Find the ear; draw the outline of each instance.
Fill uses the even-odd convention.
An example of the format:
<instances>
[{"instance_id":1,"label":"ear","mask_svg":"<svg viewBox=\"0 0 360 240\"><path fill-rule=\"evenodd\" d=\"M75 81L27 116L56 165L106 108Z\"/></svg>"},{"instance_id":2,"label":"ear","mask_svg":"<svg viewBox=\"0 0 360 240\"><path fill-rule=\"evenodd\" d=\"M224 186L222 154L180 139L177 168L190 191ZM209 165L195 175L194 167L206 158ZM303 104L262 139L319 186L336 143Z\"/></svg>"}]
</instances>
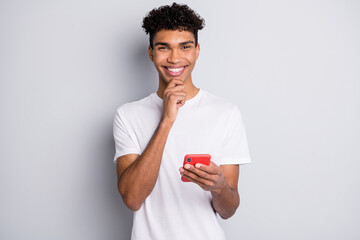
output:
<instances>
[{"instance_id":1,"label":"ear","mask_svg":"<svg viewBox=\"0 0 360 240\"><path fill-rule=\"evenodd\" d=\"M153 54L153 50L149 44L148 51L149 57L152 62L153 62L154 57Z\"/></svg>"},{"instance_id":2,"label":"ear","mask_svg":"<svg viewBox=\"0 0 360 240\"><path fill-rule=\"evenodd\" d=\"M196 60L198 58L200 51L200 44L198 43L196 47Z\"/></svg>"}]
</instances>

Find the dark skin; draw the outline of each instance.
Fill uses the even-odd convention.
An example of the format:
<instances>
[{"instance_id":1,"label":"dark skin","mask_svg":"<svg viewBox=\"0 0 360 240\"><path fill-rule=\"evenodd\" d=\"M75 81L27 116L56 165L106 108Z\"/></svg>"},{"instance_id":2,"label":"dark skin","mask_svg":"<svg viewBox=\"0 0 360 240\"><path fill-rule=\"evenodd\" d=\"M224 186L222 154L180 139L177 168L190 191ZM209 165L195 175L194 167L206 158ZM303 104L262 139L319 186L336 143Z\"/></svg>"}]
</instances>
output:
<instances>
[{"instance_id":1,"label":"dark skin","mask_svg":"<svg viewBox=\"0 0 360 240\"><path fill-rule=\"evenodd\" d=\"M155 34L153 41L154 49L149 46L149 56L159 74L159 86L157 93L163 100L163 107L162 116L157 128L147 146L141 155L135 154L130 154L119 157L117 163L118 189L126 205L134 211L137 211L155 186L159 171L163 152L169 132L173 124L176 120L178 109L184 105L187 100L195 96L199 91L192 82L191 73L194 67L200 51L200 45L195 46L195 41L193 33L188 31L168 30L161 30ZM213 197L212 204L215 211L224 219L231 217L235 212L238 207L240 202L238 190L239 165L224 165L218 166L212 161L209 166L198 164L194 166L187 164L179 169L180 175L199 186L206 191L210 191Z\"/></svg>"}]
</instances>

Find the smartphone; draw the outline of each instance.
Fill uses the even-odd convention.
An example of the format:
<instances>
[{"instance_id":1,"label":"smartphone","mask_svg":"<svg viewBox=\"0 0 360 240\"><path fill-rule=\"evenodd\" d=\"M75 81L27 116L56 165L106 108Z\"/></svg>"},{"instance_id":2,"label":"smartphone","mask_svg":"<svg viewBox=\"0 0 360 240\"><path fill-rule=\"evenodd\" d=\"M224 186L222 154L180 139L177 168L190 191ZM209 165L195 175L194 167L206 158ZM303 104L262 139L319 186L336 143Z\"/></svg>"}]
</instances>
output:
<instances>
[{"instance_id":1,"label":"smartphone","mask_svg":"<svg viewBox=\"0 0 360 240\"><path fill-rule=\"evenodd\" d=\"M186 154L184 158L183 167L185 164L189 164L194 165L197 163L198 163L206 165L210 165L211 157L211 155L207 154ZM189 182L188 180L183 177L181 177L181 180L184 182Z\"/></svg>"}]
</instances>

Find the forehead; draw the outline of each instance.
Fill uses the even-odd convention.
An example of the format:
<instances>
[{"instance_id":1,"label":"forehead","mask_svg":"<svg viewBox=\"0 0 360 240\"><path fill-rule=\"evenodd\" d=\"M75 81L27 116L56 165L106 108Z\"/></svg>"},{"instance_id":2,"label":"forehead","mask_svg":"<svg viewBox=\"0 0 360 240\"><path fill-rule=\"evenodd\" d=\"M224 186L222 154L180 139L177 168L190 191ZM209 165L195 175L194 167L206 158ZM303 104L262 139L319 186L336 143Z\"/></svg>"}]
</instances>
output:
<instances>
[{"instance_id":1,"label":"forehead","mask_svg":"<svg viewBox=\"0 0 360 240\"><path fill-rule=\"evenodd\" d=\"M153 42L155 44L158 42L162 42L172 44L177 44L188 41L193 41L195 42L194 34L193 33L189 31L169 30L167 30L163 29L159 31L154 35Z\"/></svg>"}]
</instances>

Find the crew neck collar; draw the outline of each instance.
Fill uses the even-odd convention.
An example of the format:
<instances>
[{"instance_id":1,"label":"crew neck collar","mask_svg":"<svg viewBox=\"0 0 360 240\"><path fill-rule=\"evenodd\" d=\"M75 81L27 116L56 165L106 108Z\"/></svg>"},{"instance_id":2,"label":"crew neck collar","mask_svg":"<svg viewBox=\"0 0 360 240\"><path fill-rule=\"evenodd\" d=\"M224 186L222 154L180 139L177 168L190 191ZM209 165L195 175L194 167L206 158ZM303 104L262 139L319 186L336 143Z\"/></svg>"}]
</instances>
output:
<instances>
[{"instance_id":1,"label":"crew neck collar","mask_svg":"<svg viewBox=\"0 0 360 240\"><path fill-rule=\"evenodd\" d=\"M180 108L184 108L187 107L191 105L195 102L197 102L199 98L203 95L203 90L200 88L197 89L199 90L198 92L195 96L190 99L186 100L185 105L184 105ZM153 98L157 104L162 106L163 103L163 99L159 97L157 93L155 92L151 95L153 95Z\"/></svg>"}]
</instances>

